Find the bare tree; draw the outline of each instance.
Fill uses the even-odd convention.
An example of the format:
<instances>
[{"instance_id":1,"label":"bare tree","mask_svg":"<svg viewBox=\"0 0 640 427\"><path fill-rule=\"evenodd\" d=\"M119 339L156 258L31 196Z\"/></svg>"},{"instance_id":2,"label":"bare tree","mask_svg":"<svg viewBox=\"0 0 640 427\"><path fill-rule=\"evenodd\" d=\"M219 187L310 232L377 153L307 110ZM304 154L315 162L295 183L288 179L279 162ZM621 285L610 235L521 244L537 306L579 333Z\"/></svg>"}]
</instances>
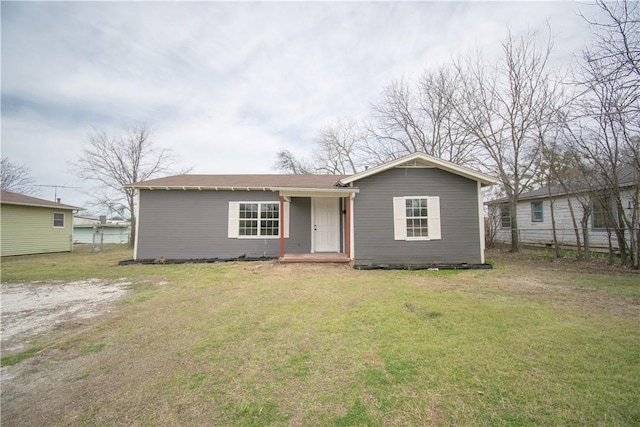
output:
<instances>
[{"instance_id":1,"label":"bare tree","mask_svg":"<svg viewBox=\"0 0 640 427\"><path fill-rule=\"evenodd\" d=\"M354 174L363 168L363 132L360 125L355 119L348 117L342 117L323 127L318 130L313 142L313 148L310 160L294 156L289 150L283 149L278 152L274 169L282 173L299 174Z\"/></svg>"},{"instance_id":2,"label":"bare tree","mask_svg":"<svg viewBox=\"0 0 640 427\"><path fill-rule=\"evenodd\" d=\"M296 158L289 150L283 149L277 152L277 158L273 168L281 173L296 174L309 174L314 173L314 169L307 161Z\"/></svg>"},{"instance_id":3,"label":"bare tree","mask_svg":"<svg viewBox=\"0 0 640 427\"><path fill-rule=\"evenodd\" d=\"M611 203L603 204L611 229L616 236L617 244L623 262L631 261L634 268L639 268L638 256L640 239L639 220L638 216L640 195L640 5L634 1L610 2L597 1L597 5L603 16L602 20L584 18L591 24L595 39L593 45L583 50L575 76L576 82L583 91L576 105L575 117L567 128L567 135L579 156L590 162L599 180L600 190L606 190L611 197Z\"/></svg>"},{"instance_id":4,"label":"bare tree","mask_svg":"<svg viewBox=\"0 0 640 427\"><path fill-rule=\"evenodd\" d=\"M502 53L496 65L489 66L478 56L456 64L460 77L461 96L456 105L458 116L463 122L466 128L483 147L491 161L495 172L499 177L508 198L512 216L511 243L512 251L520 251L520 243L517 218L517 203L519 195L531 185L537 173L536 164L542 137L548 133L561 97L560 82L549 70L548 61L553 47L550 39L541 49L536 45L534 33L516 37L510 33L502 43Z\"/></svg>"},{"instance_id":5,"label":"bare tree","mask_svg":"<svg viewBox=\"0 0 640 427\"><path fill-rule=\"evenodd\" d=\"M561 256L557 233L556 214L556 203L561 187L558 183L566 176L566 172L569 167L566 154L561 151L556 137L548 140L543 140L540 152L540 160L537 168L538 168L542 186L547 188L550 208L553 244L556 258ZM579 233L576 236L576 242L578 246L578 251L580 254L580 242ZM567 199L567 203L571 203L571 201ZM572 207L569 211L572 212Z\"/></svg>"},{"instance_id":6,"label":"bare tree","mask_svg":"<svg viewBox=\"0 0 640 427\"><path fill-rule=\"evenodd\" d=\"M11 163L7 157L2 157L0 167L1 171L0 182L0 186L2 190L28 195L33 195L37 193L31 173L29 169L26 165L18 165Z\"/></svg>"},{"instance_id":7,"label":"bare tree","mask_svg":"<svg viewBox=\"0 0 640 427\"><path fill-rule=\"evenodd\" d=\"M454 67L443 67L434 71L427 69L417 81L403 79L395 81L384 88L380 97L372 106L373 115L368 128L368 139L367 154L372 163L380 163L416 152L421 152L463 165L478 166L478 146L470 136L457 116L454 104L457 94L458 76Z\"/></svg>"},{"instance_id":8,"label":"bare tree","mask_svg":"<svg viewBox=\"0 0 640 427\"><path fill-rule=\"evenodd\" d=\"M604 13L602 19L588 17L582 14L583 18L590 24L595 40L591 47L583 51L583 59L588 63L596 63L604 67L602 73L604 78L617 80L622 76L630 76L635 75L636 79L626 82L638 86L638 77L640 77L640 4L636 1L625 0L613 2L597 0L596 4L599 11Z\"/></svg>"},{"instance_id":9,"label":"bare tree","mask_svg":"<svg viewBox=\"0 0 640 427\"><path fill-rule=\"evenodd\" d=\"M170 173L177 159L170 150L157 147L153 139L151 130L145 124L136 124L125 129L123 134L119 136L112 136L101 130L95 130L89 135L88 144L72 167L78 177L95 183L93 197L95 205L107 208L129 218L131 222L131 244L135 242L136 224L136 204L135 189L122 187L127 184L143 181L165 173Z\"/></svg>"},{"instance_id":10,"label":"bare tree","mask_svg":"<svg viewBox=\"0 0 640 427\"><path fill-rule=\"evenodd\" d=\"M362 132L358 124L353 118L345 117L337 119L331 124L320 129L318 132L314 142L313 161L316 171L320 173L335 174L354 174L362 169L361 162L363 137Z\"/></svg>"}]
</instances>

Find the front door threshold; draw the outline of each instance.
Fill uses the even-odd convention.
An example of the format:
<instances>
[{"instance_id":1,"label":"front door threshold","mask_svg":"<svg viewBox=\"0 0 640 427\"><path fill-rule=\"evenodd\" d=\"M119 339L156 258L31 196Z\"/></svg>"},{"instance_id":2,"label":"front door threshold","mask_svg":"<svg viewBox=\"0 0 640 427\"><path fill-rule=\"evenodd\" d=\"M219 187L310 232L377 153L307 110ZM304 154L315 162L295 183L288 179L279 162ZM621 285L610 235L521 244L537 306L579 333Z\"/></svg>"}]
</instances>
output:
<instances>
[{"instance_id":1,"label":"front door threshold","mask_svg":"<svg viewBox=\"0 0 640 427\"><path fill-rule=\"evenodd\" d=\"M345 254L339 253L306 253L302 254L286 254L282 257L279 258L279 261L283 263L343 263L345 264L350 262L350 259Z\"/></svg>"}]
</instances>

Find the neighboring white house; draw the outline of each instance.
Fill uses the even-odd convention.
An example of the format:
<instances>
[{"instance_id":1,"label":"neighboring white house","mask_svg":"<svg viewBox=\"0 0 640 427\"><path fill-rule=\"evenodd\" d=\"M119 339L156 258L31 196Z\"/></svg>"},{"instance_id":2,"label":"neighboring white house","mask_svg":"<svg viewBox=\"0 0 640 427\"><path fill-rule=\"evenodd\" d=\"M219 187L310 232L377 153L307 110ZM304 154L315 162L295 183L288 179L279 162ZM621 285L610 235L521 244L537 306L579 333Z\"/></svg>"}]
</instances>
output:
<instances>
[{"instance_id":1,"label":"neighboring white house","mask_svg":"<svg viewBox=\"0 0 640 427\"><path fill-rule=\"evenodd\" d=\"M609 238L615 250L619 247L614 228L619 225L607 223L606 209L618 216L613 196L605 191L594 195L563 192L558 185L550 188L543 188L523 193L519 197L517 212L517 223L521 243L527 245L551 246L553 242L553 234L552 217L555 222L557 240L560 246L576 247L576 235L571 213L570 204L573 209L575 220L580 236L580 243L584 244L581 226L581 220L586 210L588 217L588 234L590 247L594 249L609 249ZM499 199L486 203L496 216L497 230L494 240L499 243L511 243L511 211L506 199ZM636 209L636 219L638 206L633 201L633 193L638 190L631 182L624 182L620 184L622 189L622 206L628 218L632 218L633 210ZM628 229L624 233L629 244L630 233ZM638 234L639 224L634 227L634 232Z\"/></svg>"},{"instance_id":2,"label":"neighboring white house","mask_svg":"<svg viewBox=\"0 0 640 427\"><path fill-rule=\"evenodd\" d=\"M125 220L107 220L105 216L96 217L92 216L74 216L73 221L73 243L79 243L94 244L105 243L128 244L130 239L131 229L130 223Z\"/></svg>"}]
</instances>

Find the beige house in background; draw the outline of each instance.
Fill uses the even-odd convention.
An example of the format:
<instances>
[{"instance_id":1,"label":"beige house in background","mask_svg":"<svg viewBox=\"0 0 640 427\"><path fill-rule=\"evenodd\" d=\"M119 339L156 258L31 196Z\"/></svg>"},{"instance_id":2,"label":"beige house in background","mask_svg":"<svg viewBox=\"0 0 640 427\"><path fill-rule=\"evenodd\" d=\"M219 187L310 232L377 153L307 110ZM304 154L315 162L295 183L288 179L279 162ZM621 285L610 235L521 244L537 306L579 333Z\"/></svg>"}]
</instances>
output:
<instances>
[{"instance_id":1,"label":"beige house in background","mask_svg":"<svg viewBox=\"0 0 640 427\"><path fill-rule=\"evenodd\" d=\"M67 252L72 251L73 245L72 239L73 227L73 212L82 209L77 207L11 192L1 190L0 197L0 233L1 255L5 256L57 252Z\"/></svg>"}]
</instances>

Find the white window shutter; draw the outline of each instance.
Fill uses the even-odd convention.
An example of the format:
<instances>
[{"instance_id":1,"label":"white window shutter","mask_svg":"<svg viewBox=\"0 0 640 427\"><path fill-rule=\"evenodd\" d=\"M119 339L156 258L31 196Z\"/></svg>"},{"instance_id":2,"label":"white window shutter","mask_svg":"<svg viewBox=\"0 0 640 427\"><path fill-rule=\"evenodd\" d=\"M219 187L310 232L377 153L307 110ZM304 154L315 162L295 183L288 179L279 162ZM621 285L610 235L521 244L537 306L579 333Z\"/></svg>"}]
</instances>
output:
<instances>
[{"instance_id":1,"label":"white window shutter","mask_svg":"<svg viewBox=\"0 0 640 427\"><path fill-rule=\"evenodd\" d=\"M439 197L430 197L427 199L428 213L428 232L430 240L437 240L441 239L440 209Z\"/></svg>"},{"instance_id":2,"label":"white window shutter","mask_svg":"<svg viewBox=\"0 0 640 427\"><path fill-rule=\"evenodd\" d=\"M393 197L393 206L394 228L394 240L406 240L406 205L404 197Z\"/></svg>"},{"instance_id":3,"label":"white window shutter","mask_svg":"<svg viewBox=\"0 0 640 427\"><path fill-rule=\"evenodd\" d=\"M284 204L284 236L285 238L289 238L289 234L290 214L290 202L285 201Z\"/></svg>"},{"instance_id":4,"label":"white window shutter","mask_svg":"<svg viewBox=\"0 0 640 427\"><path fill-rule=\"evenodd\" d=\"M229 202L229 206L228 229L228 238L238 238L239 234L239 202Z\"/></svg>"}]
</instances>

